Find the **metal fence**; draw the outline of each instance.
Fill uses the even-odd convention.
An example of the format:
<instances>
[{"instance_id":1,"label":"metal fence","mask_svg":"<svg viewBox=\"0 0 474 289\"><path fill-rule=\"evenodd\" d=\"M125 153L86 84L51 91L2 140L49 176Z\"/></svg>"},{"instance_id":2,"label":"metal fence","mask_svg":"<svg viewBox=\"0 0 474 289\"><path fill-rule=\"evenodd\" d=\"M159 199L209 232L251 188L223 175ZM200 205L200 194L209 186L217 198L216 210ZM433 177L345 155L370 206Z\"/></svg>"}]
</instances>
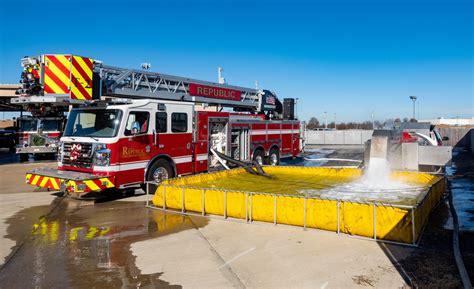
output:
<instances>
[{"instance_id":1,"label":"metal fence","mask_svg":"<svg viewBox=\"0 0 474 289\"><path fill-rule=\"evenodd\" d=\"M206 211L206 191L215 191L215 189L200 188L202 187L161 184L150 182L146 183L146 191L148 195L151 187L159 186L162 190L161 196L163 201L161 206L156 206L147 197L146 207L174 213L192 216L199 216L223 219L228 219L228 201L227 194L232 193L245 194L245 214L244 223L251 223L254 221L253 214L253 198L256 196L271 196L273 199L273 224L295 225L287 223L278 223L277 218L277 203L279 197L289 197L303 200L303 230L308 229L307 202L309 200L332 201L336 207L337 225L335 232L339 235L345 235L358 238L367 239L389 243L418 247L428 216L434 208L439 202L444 192L445 187L439 188L435 188L444 182L444 180L439 180L429 189L423 198L414 205L407 205L391 204L379 202L370 202L352 201L337 199L328 199L315 196L279 194L269 193L226 190L220 190L223 194L223 199L222 203L223 209L222 218L215 214L208 214ZM406 210L406 215L403 220L408 221L409 225L405 232L411 234L411 241L407 242L377 238L377 220L378 208L382 210L385 208L395 208ZM373 237L341 232L341 220L345 217L341 216L345 212L340 206L344 204L359 204L372 206L372 217ZM199 190L201 194L202 205L199 211L195 209L191 211L186 210L186 189ZM181 201L180 208L171 208L167 207L167 189L178 189L181 194ZM308 228L315 230L325 230L314 226Z\"/></svg>"}]
</instances>

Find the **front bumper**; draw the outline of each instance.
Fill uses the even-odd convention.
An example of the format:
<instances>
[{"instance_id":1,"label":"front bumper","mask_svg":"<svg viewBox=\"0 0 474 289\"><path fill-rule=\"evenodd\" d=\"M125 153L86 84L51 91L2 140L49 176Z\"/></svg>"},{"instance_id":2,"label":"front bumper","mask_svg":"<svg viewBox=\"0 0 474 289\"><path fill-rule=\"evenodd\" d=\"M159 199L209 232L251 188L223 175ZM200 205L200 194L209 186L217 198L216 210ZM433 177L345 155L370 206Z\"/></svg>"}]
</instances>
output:
<instances>
[{"instance_id":1,"label":"front bumper","mask_svg":"<svg viewBox=\"0 0 474 289\"><path fill-rule=\"evenodd\" d=\"M58 149L58 147L48 146L49 147L37 146L29 146L27 147L17 147L16 149L16 153L18 154L25 153L29 153L33 154L38 153L57 153Z\"/></svg>"},{"instance_id":2,"label":"front bumper","mask_svg":"<svg viewBox=\"0 0 474 289\"><path fill-rule=\"evenodd\" d=\"M115 177L107 177L99 176L87 173L68 171L61 171L49 168L40 168L26 174L26 183L34 186L72 193L81 193L96 192L115 187Z\"/></svg>"}]
</instances>

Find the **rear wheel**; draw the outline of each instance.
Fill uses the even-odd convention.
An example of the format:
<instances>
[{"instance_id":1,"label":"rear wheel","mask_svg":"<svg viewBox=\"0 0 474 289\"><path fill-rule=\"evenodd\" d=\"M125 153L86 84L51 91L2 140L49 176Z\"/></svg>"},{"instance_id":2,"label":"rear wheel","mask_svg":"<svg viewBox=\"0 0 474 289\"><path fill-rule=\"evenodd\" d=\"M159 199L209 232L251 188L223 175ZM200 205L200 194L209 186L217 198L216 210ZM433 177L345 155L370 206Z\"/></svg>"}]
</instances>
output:
<instances>
[{"instance_id":1,"label":"rear wheel","mask_svg":"<svg viewBox=\"0 0 474 289\"><path fill-rule=\"evenodd\" d=\"M280 160L279 151L277 148L272 148L270 151L267 161L267 164L273 166L279 165L280 164Z\"/></svg>"},{"instance_id":2,"label":"rear wheel","mask_svg":"<svg viewBox=\"0 0 474 289\"><path fill-rule=\"evenodd\" d=\"M152 181L154 182L159 183L167 179L175 177L174 176L174 172L170 164L167 160L163 159L158 159L160 160L155 161L150 167L147 173L147 177L146 180L148 181ZM157 185L150 184L150 190L148 193L154 194L156 190ZM146 193L146 185L141 187L145 190Z\"/></svg>"},{"instance_id":3,"label":"rear wheel","mask_svg":"<svg viewBox=\"0 0 474 289\"><path fill-rule=\"evenodd\" d=\"M264 152L261 150L256 150L253 155L253 160L257 162L259 165L263 165L264 163L264 157L265 159Z\"/></svg>"}]
</instances>

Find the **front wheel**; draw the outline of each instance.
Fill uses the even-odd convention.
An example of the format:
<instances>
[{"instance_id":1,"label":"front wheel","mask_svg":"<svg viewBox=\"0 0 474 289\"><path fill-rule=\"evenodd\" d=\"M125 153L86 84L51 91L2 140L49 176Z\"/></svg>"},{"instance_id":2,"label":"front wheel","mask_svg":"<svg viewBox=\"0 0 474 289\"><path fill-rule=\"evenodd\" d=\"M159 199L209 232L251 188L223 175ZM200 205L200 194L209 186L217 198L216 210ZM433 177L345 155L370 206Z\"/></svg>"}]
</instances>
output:
<instances>
[{"instance_id":1,"label":"front wheel","mask_svg":"<svg viewBox=\"0 0 474 289\"><path fill-rule=\"evenodd\" d=\"M174 172L169 162L164 159L159 159L151 165L147 173L147 176L146 181L150 181L154 182L159 183L170 178L174 178ZM153 194L156 190L157 185L150 184L150 192L147 192ZM146 193L146 185L142 187Z\"/></svg>"}]
</instances>

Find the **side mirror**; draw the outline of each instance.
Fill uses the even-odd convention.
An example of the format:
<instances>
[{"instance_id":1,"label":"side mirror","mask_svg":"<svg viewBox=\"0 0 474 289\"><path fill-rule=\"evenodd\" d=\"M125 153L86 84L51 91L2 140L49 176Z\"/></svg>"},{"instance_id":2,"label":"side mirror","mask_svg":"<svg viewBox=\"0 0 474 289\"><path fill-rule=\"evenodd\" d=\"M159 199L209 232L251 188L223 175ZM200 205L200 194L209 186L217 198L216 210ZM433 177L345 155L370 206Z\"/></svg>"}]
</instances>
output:
<instances>
[{"instance_id":1,"label":"side mirror","mask_svg":"<svg viewBox=\"0 0 474 289\"><path fill-rule=\"evenodd\" d=\"M442 136L442 141L449 141L449 137L445 136L443 138Z\"/></svg>"},{"instance_id":2,"label":"side mirror","mask_svg":"<svg viewBox=\"0 0 474 289\"><path fill-rule=\"evenodd\" d=\"M138 121L135 121L132 123L131 132L132 135L136 135L140 133L140 125Z\"/></svg>"}]
</instances>

